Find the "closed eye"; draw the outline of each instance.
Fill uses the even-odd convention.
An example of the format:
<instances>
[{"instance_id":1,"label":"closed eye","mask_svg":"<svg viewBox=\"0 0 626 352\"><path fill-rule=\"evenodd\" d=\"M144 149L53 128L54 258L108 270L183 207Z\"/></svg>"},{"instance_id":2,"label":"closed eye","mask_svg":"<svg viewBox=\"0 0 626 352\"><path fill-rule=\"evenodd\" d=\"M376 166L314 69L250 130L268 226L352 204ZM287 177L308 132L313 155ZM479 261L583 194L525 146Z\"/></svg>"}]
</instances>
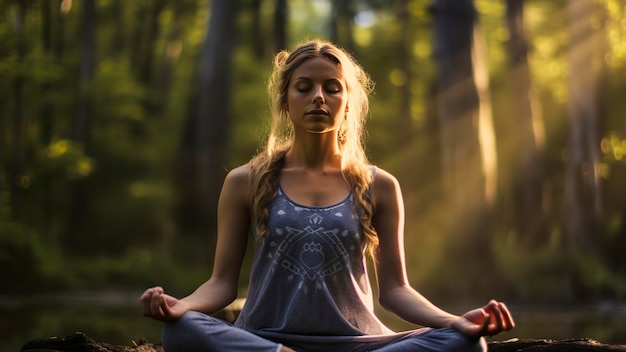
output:
<instances>
[{"instance_id":1,"label":"closed eye","mask_svg":"<svg viewBox=\"0 0 626 352\"><path fill-rule=\"evenodd\" d=\"M333 94L340 93L343 89L343 87L339 81L335 80L331 80L324 83L323 88L327 93ZM302 92L302 93L310 91L313 87L313 85L310 81L306 80L301 80L295 84L295 88L298 92Z\"/></svg>"},{"instance_id":2,"label":"closed eye","mask_svg":"<svg viewBox=\"0 0 626 352\"><path fill-rule=\"evenodd\" d=\"M328 92L329 93L337 93L341 92L341 87L336 85L328 85L330 86L325 86L324 90Z\"/></svg>"},{"instance_id":3,"label":"closed eye","mask_svg":"<svg viewBox=\"0 0 626 352\"><path fill-rule=\"evenodd\" d=\"M327 82L324 86L324 90L330 93L338 93L342 91L342 86L340 83L340 82L333 80L334 81Z\"/></svg>"},{"instance_id":4,"label":"closed eye","mask_svg":"<svg viewBox=\"0 0 626 352\"><path fill-rule=\"evenodd\" d=\"M303 81L302 83L298 83L295 87L297 91L302 92L306 92L310 90L312 86L310 83Z\"/></svg>"}]
</instances>

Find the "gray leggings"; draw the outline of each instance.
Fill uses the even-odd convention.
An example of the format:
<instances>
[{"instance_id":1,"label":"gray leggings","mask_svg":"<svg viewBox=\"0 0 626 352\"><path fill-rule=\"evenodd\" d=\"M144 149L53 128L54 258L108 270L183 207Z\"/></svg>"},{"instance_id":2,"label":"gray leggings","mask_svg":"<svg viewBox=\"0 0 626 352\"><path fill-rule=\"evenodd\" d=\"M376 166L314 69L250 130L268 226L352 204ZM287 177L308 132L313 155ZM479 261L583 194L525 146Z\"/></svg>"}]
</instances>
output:
<instances>
[{"instance_id":1,"label":"gray leggings","mask_svg":"<svg viewBox=\"0 0 626 352\"><path fill-rule=\"evenodd\" d=\"M187 313L173 323L166 324L163 329L162 342L167 352L279 352L283 344L279 341L273 341L250 332L236 327L228 323L204 314L192 311ZM338 345L302 343L285 343L286 346L300 352L309 352L318 351L329 352L333 351L340 352L443 352L447 351L470 352L487 352L485 339L472 339L453 329L433 329L420 333L407 335L384 343L376 342L343 343Z\"/></svg>"}]
</instances>

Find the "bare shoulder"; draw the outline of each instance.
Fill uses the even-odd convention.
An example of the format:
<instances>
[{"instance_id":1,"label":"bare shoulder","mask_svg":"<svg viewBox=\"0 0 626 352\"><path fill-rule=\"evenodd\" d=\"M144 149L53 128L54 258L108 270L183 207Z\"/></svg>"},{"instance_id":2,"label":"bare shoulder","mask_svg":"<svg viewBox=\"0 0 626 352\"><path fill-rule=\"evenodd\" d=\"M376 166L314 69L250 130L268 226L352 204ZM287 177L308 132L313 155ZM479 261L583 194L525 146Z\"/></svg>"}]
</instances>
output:
<instances>
[{"instance_id":1,"label":"bare shoulder","mask_svg":"<svg viewBox=\"0 0 626 352\"><path fill-rule=\"evenodd\" d=\"M383 169L377 168L375 176L373 183L374 191L376 193L383 193L391 191L395 192L399 187L399 183L397 179L394 175Z\"/></svg>"},{"instance_id":2,"label":"bare shoulder","mask_svg":"<svg viewBox=\"0 0 626 352\"><path fill-rule=\"evenodd\" d=\"M374 180L373 181L373 201L378 210L391 206L396 206L402 197L399 183L397 179L394 175L383 169L377 168Z\"/></svg>"},{"instance_id":3,"label":"bare shoulder","mask_svg":"<svg viewBox=\"0 0 626 352\"><path fill-rule=\"evenodd\" d=\"M246 164L235 168L229 171L225 178L222 193L232 197L239 199L247 199L249 186L250 166Z\"/></svg>"},{"instance_id":4,"label":"bare shoulder","mask_svg":"<svg viewBox=\"0 0 626 352\"><path fill-rule=\"evenodd\" d=\"M249 164L246 164L239 166L229 171L226 177L226 180L230 182L234 182L239 184L248 183L250 172L250 166Z\"/></svg>"}]
</instances>

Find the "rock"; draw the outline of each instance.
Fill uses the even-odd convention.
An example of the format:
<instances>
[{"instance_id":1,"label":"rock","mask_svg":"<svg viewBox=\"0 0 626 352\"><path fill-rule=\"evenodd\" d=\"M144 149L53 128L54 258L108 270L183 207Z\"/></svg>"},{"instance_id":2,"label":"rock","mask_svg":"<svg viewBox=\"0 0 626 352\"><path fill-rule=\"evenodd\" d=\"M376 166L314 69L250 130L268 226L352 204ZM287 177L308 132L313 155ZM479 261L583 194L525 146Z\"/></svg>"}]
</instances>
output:
<instances>
[{"instance_id":1,"label":"rock","mask_svg":"<svg viewBox=\"0 0 626 352\"><path fill-rule=\"evenodd\" d=\"M78 332L62 337L55 337L44 339L38 339L27 342L22 348L20 352L166 352L161 344L154 344L144 340L141 340L133 346L122 346L109 344L95 341L83 333ZM582 338L582 339L561 340L529 339L513 339L505 341L495 341L489 342L489 352L542 352L546 351L555 352L611 352L622 351L626 352L626 345L612 345L604 344L594 340Z\"/></svg>"}]
</instances>

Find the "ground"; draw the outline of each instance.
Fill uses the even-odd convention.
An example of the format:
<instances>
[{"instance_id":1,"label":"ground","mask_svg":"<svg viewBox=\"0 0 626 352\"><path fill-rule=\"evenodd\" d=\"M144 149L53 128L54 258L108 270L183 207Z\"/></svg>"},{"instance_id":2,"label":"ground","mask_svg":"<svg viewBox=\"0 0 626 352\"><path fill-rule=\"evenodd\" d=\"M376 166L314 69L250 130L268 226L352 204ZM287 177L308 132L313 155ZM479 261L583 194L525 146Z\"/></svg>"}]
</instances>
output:
<instances>
[{"instance_id":1,"label":"ground","mask_svg":"<svg viewBox=\"0 0 626 352\"><path fill-rule=\"evenodd\" d=\"M131 346L126 346L114 345L102 342L95 341L83 333L78 332L71 335L29 341L22 347L21 352L165 352L161 345L142 340ZM580 352L584 351L609 352L622 351L626 352L626 345L608 345L589 339L555 340L525 340L514 339L506 341L489 342L489 352L540 352L544 351L559 352Z\"/></svg>"}]
</instances>

